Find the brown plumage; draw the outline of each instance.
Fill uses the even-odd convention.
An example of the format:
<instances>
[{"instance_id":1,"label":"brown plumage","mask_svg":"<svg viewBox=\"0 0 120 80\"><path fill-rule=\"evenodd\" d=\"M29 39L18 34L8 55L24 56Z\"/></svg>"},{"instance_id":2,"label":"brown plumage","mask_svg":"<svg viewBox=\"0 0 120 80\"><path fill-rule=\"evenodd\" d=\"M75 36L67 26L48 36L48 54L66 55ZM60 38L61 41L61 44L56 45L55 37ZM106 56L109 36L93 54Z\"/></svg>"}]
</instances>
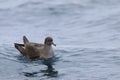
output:
<instances>
[{"instance_id":1,"label":"brown plumage","mask_svg":"<svg viewBox=\"0 0 120 80\"><path fill-rule=\"evenodd\" d=\"M23 36L23 40L24 44L21 44L15 43L15 48L22 54L26 56L31 59L46 59L50 58L54 56L54 52L52 48L52 45L57 46L53 43L53 39L50 37L46 37L44 43L44 44L35 43L33 42L29 42L29 40L25 37L27 36Z\"/></svg>"}]
</instances>

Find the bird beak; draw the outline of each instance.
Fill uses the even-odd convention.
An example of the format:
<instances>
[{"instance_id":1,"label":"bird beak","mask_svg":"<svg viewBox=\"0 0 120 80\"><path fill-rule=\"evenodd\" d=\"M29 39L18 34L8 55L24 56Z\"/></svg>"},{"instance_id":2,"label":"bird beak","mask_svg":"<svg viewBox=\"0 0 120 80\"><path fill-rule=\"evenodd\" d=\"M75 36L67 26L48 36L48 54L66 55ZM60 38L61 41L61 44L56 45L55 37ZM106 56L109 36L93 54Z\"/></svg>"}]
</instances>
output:
<instances>
[{"instance_id":1,"label":"bird beak","mask_svg":"<svg viewBox=\"0 0 120 80\"><path fill-rule=\"evenodd\" d=\"M55 47L57 45L53 43L52 43Z\"/></svg>"}]
</instances>

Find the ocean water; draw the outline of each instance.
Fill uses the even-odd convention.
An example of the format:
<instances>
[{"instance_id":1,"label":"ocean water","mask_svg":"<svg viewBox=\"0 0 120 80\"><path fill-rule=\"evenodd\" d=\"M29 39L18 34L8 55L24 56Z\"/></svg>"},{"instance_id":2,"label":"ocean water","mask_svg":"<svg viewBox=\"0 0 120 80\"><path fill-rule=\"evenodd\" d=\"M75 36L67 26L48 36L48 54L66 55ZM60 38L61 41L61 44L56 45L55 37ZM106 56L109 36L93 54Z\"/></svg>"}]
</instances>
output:
<instances>
[{"instance_id":1,"label":"ocean water","mask_svg":"<svg viewBox=\"0 0 120 80\"><path fill-rule=\"evenodd\" d=\"M0 80L120 80L120 24L120 0L58 0L4 0L0 0L0 65ZM42 61L31 61L26 58L19 53L14 47L15 42L19 43L23 43L22 40L23 35L26 35L29 39L29 40L34 42L43 43L45 37L49 36L53 37L54 41L57 45L54 49L57 60L56 61L54 67L58 72L55 76L51 74L47 76L45 72L40 72L40 70L45 70L46 66L40 63ZM33 73L38 72L37 74L27 76L25 73Z\"/></svg>"}]
</instances>

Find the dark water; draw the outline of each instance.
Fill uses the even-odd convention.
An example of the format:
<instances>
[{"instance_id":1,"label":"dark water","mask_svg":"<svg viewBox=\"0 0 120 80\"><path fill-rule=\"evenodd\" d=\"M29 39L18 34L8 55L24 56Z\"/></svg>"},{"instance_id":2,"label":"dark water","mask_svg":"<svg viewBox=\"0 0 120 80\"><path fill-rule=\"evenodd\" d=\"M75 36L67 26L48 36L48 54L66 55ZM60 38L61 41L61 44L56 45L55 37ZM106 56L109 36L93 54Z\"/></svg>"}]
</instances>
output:
<instances>
[{"instance_id":1,"label":"dark water","mask_svg":"<svg viewBox=\"0 0 120 80\"><path fill-rule=\"evenodd\" d=\"M120 80L120 42L120 26L119 28L120 20L120 7L119 0L74 0L70 1L66 0L38 0L0 0L0 65L1 63L0 70L0 80ZM54 41L57 45L54 49L56 57L56 61L54 65L55 70L59 73L51 73L45 72L46 66L41 63L41 61L32 61L20 55L18 51L14 47L14 42L22 43L22 36L26 34L30 41L36 42L43 43L46 36L50 36L53 37Z\"/></svg>"}]
</instances>

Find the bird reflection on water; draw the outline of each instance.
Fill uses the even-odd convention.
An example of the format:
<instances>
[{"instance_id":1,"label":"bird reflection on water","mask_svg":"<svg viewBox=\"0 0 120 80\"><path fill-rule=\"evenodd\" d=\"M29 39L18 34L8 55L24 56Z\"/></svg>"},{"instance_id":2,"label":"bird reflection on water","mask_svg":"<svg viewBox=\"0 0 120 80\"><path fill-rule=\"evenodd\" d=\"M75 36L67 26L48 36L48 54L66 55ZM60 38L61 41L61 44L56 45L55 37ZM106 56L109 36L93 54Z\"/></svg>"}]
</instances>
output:
<instances>
[{"instance_id":1,"label":"bird reflection on water","mask_svg":"<svg viewBox=\"0 0 120 80\"><path fill-rule=\"evenodd\" d=\"M36 74L43 73L42 77L43 76L56 77L58 76L58 71L53 71L55 70L50 71L46 70L41 70L38 72L23 72L24 76L29 77L37 77L38 75Z\"/></svg>"},{"instance_id":2,"label":"bird reflection on water","mask_svg":"<svg viewBox=\"0 0 120 80\"><path fill-rule=\"evenodd\" d=\"M29 72L22 72L22 76L23 75L27 77L37 77L42 75L43 76L56 77L58 77L58 71L54 69L56 68L51 67L56 63L54 62L58 61L59 57L53 57L55 58L51 60L52 62L51 66L46 68L45 70L41 70L35 71L31 72L33 71ZM19 60L24 63L26 64L27 63L31 63L29 64L34 63L38 66L42 65L40 64L46 65L45 62L46 61L38 60L31 60L25 57L21 56L19 56L18 59Z\"/></svg>"}]
</instances>

